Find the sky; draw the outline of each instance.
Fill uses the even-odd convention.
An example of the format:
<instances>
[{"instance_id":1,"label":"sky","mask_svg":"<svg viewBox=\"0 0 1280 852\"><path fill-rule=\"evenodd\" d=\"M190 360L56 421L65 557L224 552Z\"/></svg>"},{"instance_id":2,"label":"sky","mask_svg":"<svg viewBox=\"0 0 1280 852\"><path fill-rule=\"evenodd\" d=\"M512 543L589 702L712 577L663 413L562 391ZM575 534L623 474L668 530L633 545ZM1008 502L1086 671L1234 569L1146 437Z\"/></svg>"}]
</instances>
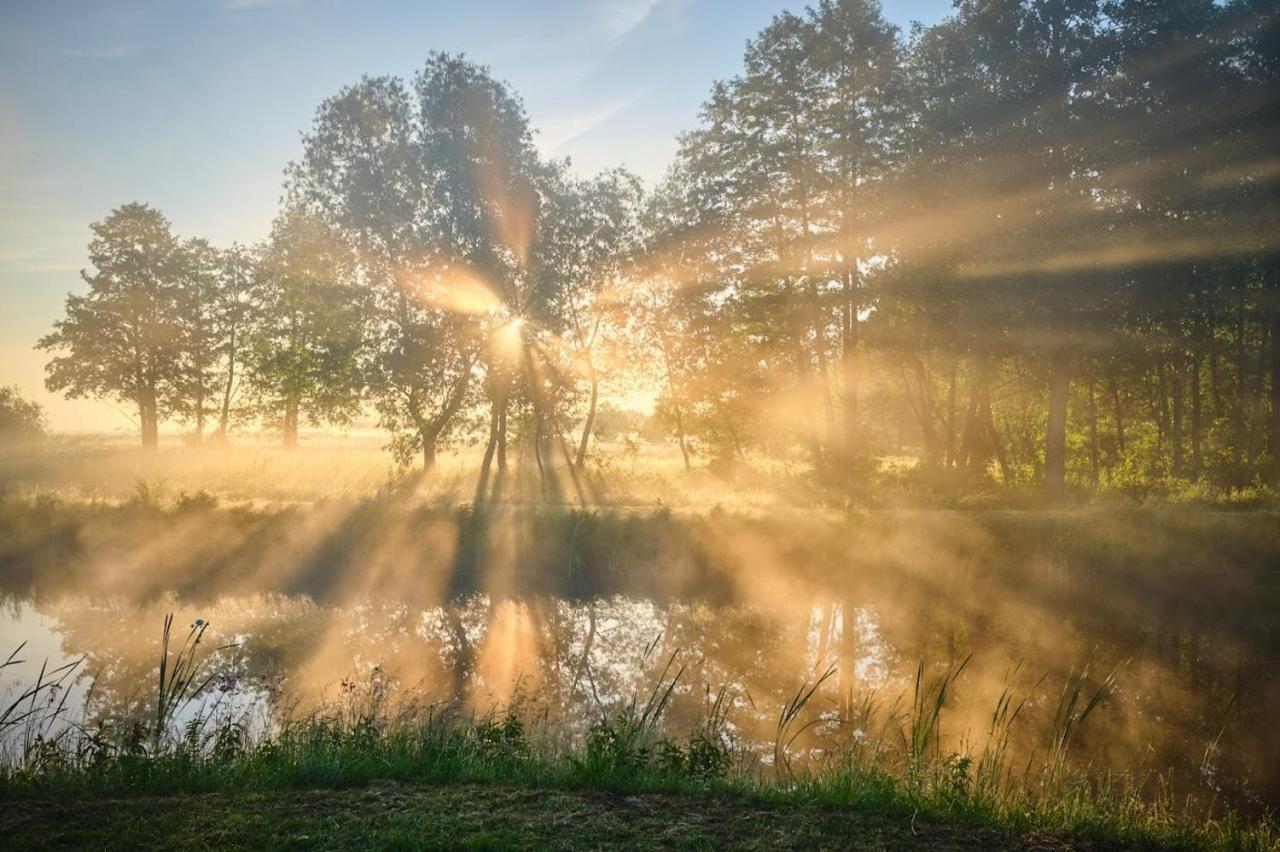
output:
<instances>
[{"instance_id":1,"label":"sky","mask_svg":"<svg viewBox=\"0 0 1280 852\"><path fill-rule=\"evenodd\" d=\"M0 0L0 385L16 384L44 405L56 430L133 429L127 410L106 402L62 400L42 388L46 353L32 347L61 314L65 295L85 289L78 272L87 265L88 226L125 202L144 201L166 213L180 237L201 236L219 245L263 239L277 208L284 166L302 152L300 138L322 100L363 75L411 76L431 50L462 53L488 67L522 96L543 154L567 158L584 175L623 164L651 182L661 175L675 150L677 134L692 128L712 82L738 73L745 44L781 10L801 11L805 0L401 0L392 3L373 0ZM906 30L914 20L933 24L948 12L951 0L882 0L886 17Z\"/></svg>"}]
</instances>

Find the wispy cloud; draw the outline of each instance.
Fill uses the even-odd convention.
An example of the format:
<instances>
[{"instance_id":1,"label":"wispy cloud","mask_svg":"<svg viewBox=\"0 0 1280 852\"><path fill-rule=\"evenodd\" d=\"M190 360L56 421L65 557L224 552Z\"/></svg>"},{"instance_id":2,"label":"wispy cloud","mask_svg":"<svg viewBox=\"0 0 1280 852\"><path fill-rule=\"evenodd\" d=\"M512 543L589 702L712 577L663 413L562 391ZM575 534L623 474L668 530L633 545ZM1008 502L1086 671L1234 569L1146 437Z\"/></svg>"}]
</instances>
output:
<instances>
[{"instance_id":1,"label":"wispy cloud","mask_svg":"<svg viewBox=\"0 0 1280 852\"><path fill-rule=\"evenodd\" d=\"M115 45L117 46L93 47L81 47L63 48L58 51L61 55L73 58L101 60L120 60L136 55L141 51L137 45Z\"/></svg>"},{"instance_id":2,"label":"wispy cloud","mask_svg":"<svg viewBox=\"0 0 1280 852\"><path fill-rule=\"evenodd\" d=\"M293 5L299 5L306 0L220 0L219 5L221 9L231 11L246 11L276 6Z\"/></svg>"},{"instance_id":3,"label":"wispy cloud","mask_svg":"<svg viewBox=\"0 0 1280 852\"><path fill-rule=\"evenodd\" d=\"M626 111L648 94L650 89L644 89L629 96L606 103L595 109L562 117L547 123L540 131L538 143L545 153L554 154L567 144L581 137L612 118Z\"/></svg>"},{"instance_id":4,"label":"wispy cloud","mask_svg":"<svg viewBox=\"0 0 1280 852\"><path fill-rule=\"evenodd\" d=\"M619 41L646 21L665 0L610 0L598 7L599 22L601 27L611 41Z\"/></svg>"}]
</instances>

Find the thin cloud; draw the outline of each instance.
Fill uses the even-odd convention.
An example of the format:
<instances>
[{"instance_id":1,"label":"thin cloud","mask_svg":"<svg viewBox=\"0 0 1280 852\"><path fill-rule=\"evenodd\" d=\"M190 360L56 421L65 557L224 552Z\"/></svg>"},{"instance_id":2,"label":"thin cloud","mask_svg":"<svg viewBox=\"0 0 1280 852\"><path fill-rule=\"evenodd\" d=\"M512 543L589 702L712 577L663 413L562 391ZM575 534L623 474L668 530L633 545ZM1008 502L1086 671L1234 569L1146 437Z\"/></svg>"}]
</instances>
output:
<instances>
[{"instance_id":1,"label":"thin cloud","mask_svg":"<svg viewBox=\"0 0 1280 852\"><path fill-rule=\"evenodd\" d=\"M626 97L603 105L593 110L568 116L549 123L539 133L539 145L546 153L555 153L565 145L581 137L616 116L626 111L648 94L649 90L645 89Z\"/></svg>"},{"instance_id":2,"label":"thin cloud","mask_svg":"<svg viewBox=\"0 0 1280 852\"><path fill-rule=\"evenodd\" d=\"M611 0L600 7L599 15L600 25L611 41L617 42L648 20L664 0Z\"/></svg>"}]
</instances>

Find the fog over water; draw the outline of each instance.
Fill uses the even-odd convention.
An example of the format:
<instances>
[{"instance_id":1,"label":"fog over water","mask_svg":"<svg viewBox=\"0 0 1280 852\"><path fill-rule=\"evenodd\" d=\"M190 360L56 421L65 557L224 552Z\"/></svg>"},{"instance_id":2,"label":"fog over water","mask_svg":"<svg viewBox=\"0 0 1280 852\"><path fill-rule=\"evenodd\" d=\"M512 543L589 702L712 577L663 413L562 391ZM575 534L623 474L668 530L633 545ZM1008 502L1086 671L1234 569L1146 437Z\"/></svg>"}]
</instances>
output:
<instances>
[{"instance_id":1,"label":"fog over water","mask_svg":"<svg viewBox=\"0 0 1280 852\"><path fill-rule=\"evenodd\" d=\"M33 502L10 519L0 566L6 604L0 623L0 648L26 641L24 665L5 672L8 686L32 677L40 665L85 658L67 699L76 720L141 718L150 706L164 615L175 612L178 636L198 620L208 622L209 686L184 713L235 713L263 732L286 718L370 696L452 712L515 711L563 736L581 736L591 722L679 675L663 725L676 737L696 728L724 689L729 735L768 772L780 710L800 688L833 669L810 706L816 723L791 747L795 760L819 760L853 746L897 748L920 662L928 679L967 659L942 715L942 751L981 751L1003 689L1029 700L1012 734L1016 766L1044 752L1052 716L1065 685L1087 665L1090 690L1114 671L1116 686L1074 741L1072 762L1125 772L1249 810L1280 803L1280 736L1268 722L1280 703L1280 653L1273 621L1280 536L1273 516L1180 510L1096 510L1063 513L895 511L851 514L633 511L567 512L517 508L445 509L388 496L283 509L222 508L192 500L177 509L94 503L65 516Z\"/></svg>"}]
</instances>

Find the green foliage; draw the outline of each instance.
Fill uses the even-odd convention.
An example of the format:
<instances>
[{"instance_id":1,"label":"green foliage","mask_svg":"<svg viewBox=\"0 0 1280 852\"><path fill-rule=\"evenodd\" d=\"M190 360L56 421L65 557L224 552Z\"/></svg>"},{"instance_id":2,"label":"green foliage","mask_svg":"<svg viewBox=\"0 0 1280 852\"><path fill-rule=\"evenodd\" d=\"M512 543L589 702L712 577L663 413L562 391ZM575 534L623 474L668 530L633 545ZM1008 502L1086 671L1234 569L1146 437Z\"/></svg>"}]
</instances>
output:
<instances>
[{"instance_id":1,"label":"green foliage","mask_svg":"<svg viewBox=\"0 0 1280 852\"><path fill-rule=\"evenodd\" d=\"M362 386L358 360L362 354L365 331L365 293L357 284L354 260L342 237L322 220L291 208L275 222L270 242L257 263L256 278L251 293L253 310L246 348L246 368L251 393L265 421L283 429L286 446L296 443L299 424L303 420L313 425L348 422L358 411Z\"/></svg>"},{"instance_id":2,"label":"green foliage","mask_svg":"<svg viewBox=\"0 0 1280 852\"><path fill-rule=\"evenodd\" d=\"M183 400L182 251L163 215L148 206L134 203L122 206L94 226L88 255L96 271L82 273L89 293L67 296L66 315L38 345L57 354L48 365L46 384L51 391L63 391L71 398L104 397L133 405L138 413L144 446L156 445L159 421L179 408Z\"/></svg>"},{"instance_id":3,"label":"green foliage","mask_svg":"<svg viewBox=\"0 0 1280 852\"><path fill-rule=\"evenodd\" d=\"M47 429L47 419L42 407L34 401L26 399L17 385L0 386L0 443L4 445L35 441L45 437Z\"/></svg>"},{"instance_id":4,"label":"green foliage","mask_svg":"<svg viewBox=\"0 0 1280 852\"><path fill-rule=\"evenodd\" d=\"M280 426L291 444L300 423L348 423L371 404L398 463L434 466L437 449L468 438L486 445L477 499L502 495L510 445L533 458L544 497L563 497L557 466L569 468L577 493L593 431L615 432L601 403L643 385L658 396L652 436L675 437L687 472L702 463L723 480L748 478L756 456L805 465L815 487L847 503L875 490L885 458L914 456L918 467L885 480L946 499L987 499L997 485L1020 497L1039 487L1054 501L1106 490L1141 497L1245 494L1280 484L1280 254L1276 241L1276 16L1265 0L999 0L958 2L949 18L902 35L873 0L823 0L799 13L782 12L747 44L740 73L715 85L663 182L651 193L622 169L583 179L539 155L523 103L507 84L463 57L432 52L413 79L364 77L321 103L288 175L286 204L264 249L221 252L199 239L177 241L162 214L142 204L123 205L91 228L89 293L68 297L66 315L39 344L54 353L46 384L57 392L114 399L136 408L146 446L166 417L193 424L197 441L214 415L222 437L235 414Z\"/></svg>"}]
</instances>

